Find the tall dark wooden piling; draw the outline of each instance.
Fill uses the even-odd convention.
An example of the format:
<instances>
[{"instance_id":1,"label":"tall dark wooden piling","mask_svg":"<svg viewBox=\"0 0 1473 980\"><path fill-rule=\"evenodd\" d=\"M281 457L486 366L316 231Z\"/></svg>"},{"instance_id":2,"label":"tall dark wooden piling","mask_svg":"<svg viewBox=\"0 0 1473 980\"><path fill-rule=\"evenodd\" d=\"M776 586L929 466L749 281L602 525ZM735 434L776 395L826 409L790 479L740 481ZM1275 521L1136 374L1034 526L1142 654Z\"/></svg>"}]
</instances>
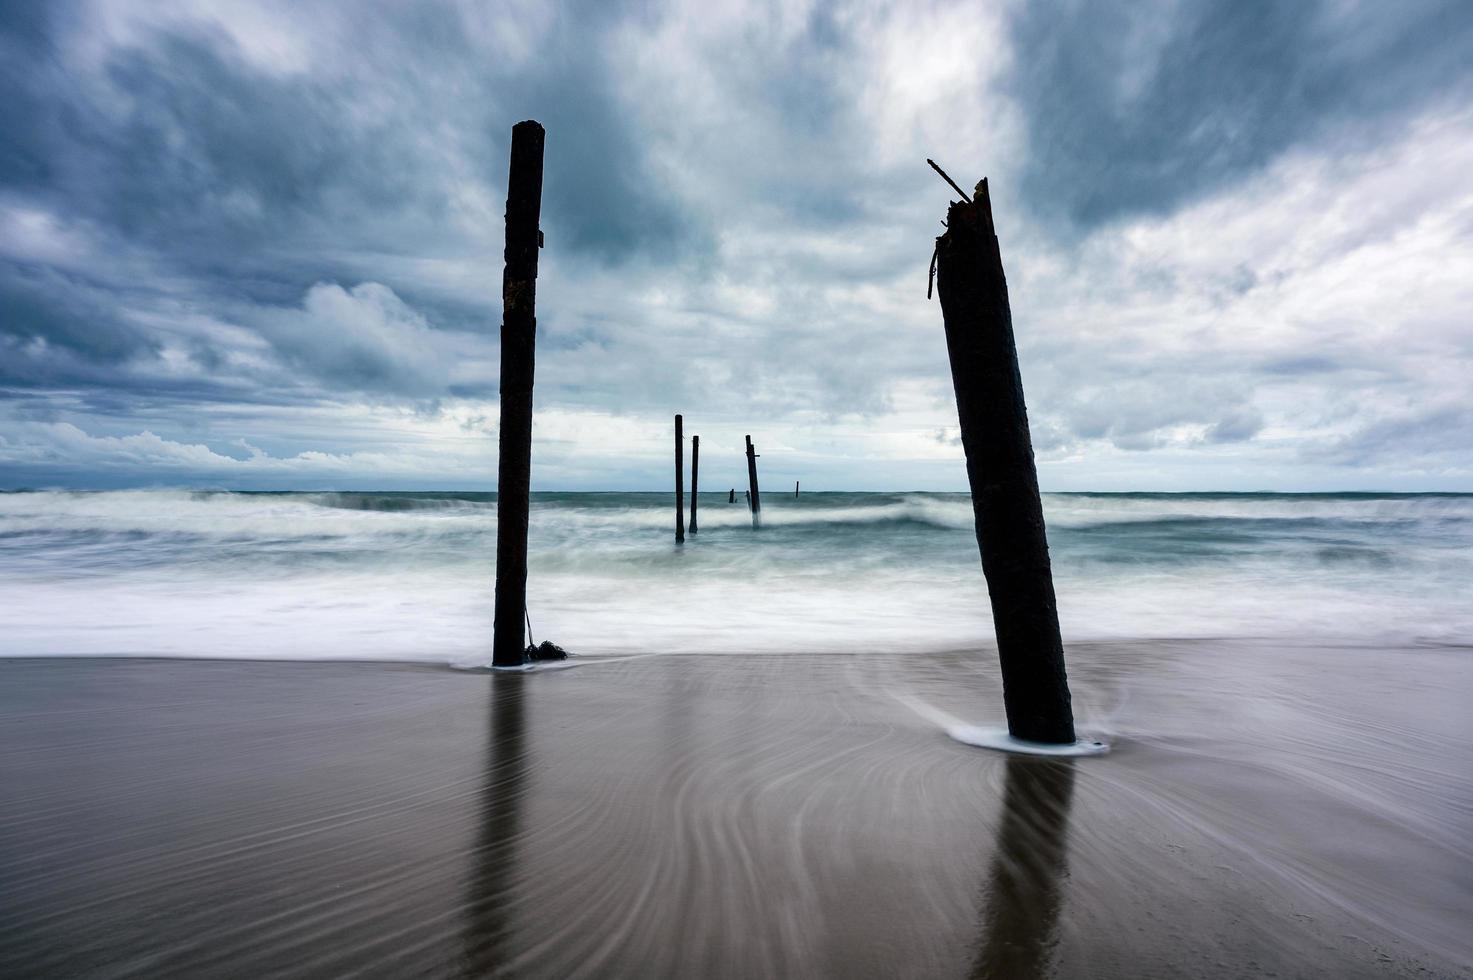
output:
<instances>
[{"instance_id":1,"label":"tall dark wooden piling","mask_svg":"<svg viewBox=\"0 0 1473 980\"><path fill-rule=\"evenodd\" d=\"M1043 516L1005 280L986 181L978 183L973 200L951 203L946 232L937 240L936 274L974 508L976 532L989 591L999 650L1009 731L1016 738L1045 743L1066 744L1076 741Z\"/></svg>"},{"instance_id":2,"label":"tall dark wooden piling","mask_svg":"<svg viewBox=\"0 0 1473 980\"><path fill-rule=\"evenodd\" d=\"M755 450L750 435L746 435L746 448L749 482L748 500L750 509L753 516L754 525L760 523L760 515L761 507L755 459L759 457Z\"/></svg>"},{"instance_id":3,"label":"tall dark wooden piling","mask_svg":"<svg viewBox=\"0 0 1473 980\"><path fill-rule=\"evenodd\" d=\"M799 497L800 481L795 481L795 498Z\"/></svg>"},{"instance_id":4,"label":"tall dark wooden piling","mask_svg":"<svg viewBox=\"0 0 1473 980\"><path fill-rule=\"evenodd\" d=\"M692 444L691 496L689 530L692 535L698 533L697 520L698 486L699 440L699 435L693 435Z\"/></svg>"},{"instance_id":5,"label":"tall dark wooden piling","mask_svg":"<svg viewBox=\"0 0 1473 980\"><path fill-rule=\"evenodd\" d=\"M500 433L497 510L498 522L493 651L494 666L518 666L524 663L529 494L536 323L535 295L541 234L539 229L545 131L538 122L527 120L513 126L506 214L500 372Z\"/></svg>"},{"instance_id":6,"label":"tall dark wooden piling","mask_svg":"<svg viewBox=\"0 0 1473 980\"><path fill-rule=\"evenodd\" d=\"M684 516L683 429L683 417L679 414L675 414L675 483L676 487L675 498L676 511L675 526L675 539L677 543L683 543L685 536Z\"/></svg>"}]
</instances>

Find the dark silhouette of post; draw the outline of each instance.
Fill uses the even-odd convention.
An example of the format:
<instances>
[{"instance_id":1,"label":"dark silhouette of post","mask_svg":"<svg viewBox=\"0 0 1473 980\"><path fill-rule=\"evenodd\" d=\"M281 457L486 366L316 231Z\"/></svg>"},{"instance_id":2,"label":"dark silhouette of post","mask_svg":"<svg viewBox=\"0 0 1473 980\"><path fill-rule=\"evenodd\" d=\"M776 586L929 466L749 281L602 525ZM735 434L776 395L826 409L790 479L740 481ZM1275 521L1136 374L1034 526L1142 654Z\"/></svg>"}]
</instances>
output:
<instances>
[{"instance_id":1,"label":"dark silhouette of post","mask_svg":"<svg viewBox=\"0 0 1473 980\"><path fill-rule=\"evenodd\" d=\"M795 481L795 498L799 497L800 481Z\"/></svg>"},{"instance_id":2,"label":"dark silhouette of post","mask_svg":"<svg viewBox=\"0 0 1473 980\"><path fill-rule=\"evenodd\" d=\"M734 503L735 501L735 493L734 488L731 488L729 492L729 504Z\"/></svg>"},{"instance_id":3,"label":"dark silhouette of post","mask_svg":"<svg viewBox=\"0 0 1473 980\"><path fill-rule=\"evenodd\" d=\"M691 491L689 530L691 534L696 534L698 530L697 523L698 480L699 444L699 435L692 435L692 458Z\"/></svg>"},{"instance_id":4,"label":"dark silhouette of post","mask_svg":"<svg viewBox=\"0 0 1473 980\"><path fill-rule=\"evenodd\" d=\"M675 414L675 482L676 486L675 501L676 508L675 531L675 538L677 543L683 543L685 536L684 520L683 459L683 417L679 414Z\"/></svg>"},{"instance_id":5,"label":"dark silhouette of post","mask_svg":"<svg viewBox=\"0 0 1473 980\"><path fill-rule=\"evenodd\" d=\"M936 240L936 281L943 317L983 568L989 591L999 651L1009 732L1018 739L1062 745L1076 741L1044 523L1004 273L985 179L977 184L973 200L951 203L945 233Z\"/></svg>"},{"instance_id":6,"label":"dark silhouette of post","mask_svg":"<svg viewBox=\"0 0 1473 980\"><path fill-rule=\"evenodd\" d=\"M494 666L520 666L525 660L523 623L526 612L527 550L535 344L535 292L541 234L539 228L545 130L539 123L529 120L513 126L506 214L500 373L500 442L497 507L498 522L493 651Z\"/></svg>"},{"instance_id":7,"label":"dark silhouette of post","mask_svg":"<svg viewBox=\"0 0 1473 980\"><path fill-rule=\"evenodd\" d=\"M750 435L746 435L746 448L749 482L748 500L753 519L754 525L760 523L760 512L761 508L755 459L759 457L755 450Z\"/></svg>"}]
</instances>

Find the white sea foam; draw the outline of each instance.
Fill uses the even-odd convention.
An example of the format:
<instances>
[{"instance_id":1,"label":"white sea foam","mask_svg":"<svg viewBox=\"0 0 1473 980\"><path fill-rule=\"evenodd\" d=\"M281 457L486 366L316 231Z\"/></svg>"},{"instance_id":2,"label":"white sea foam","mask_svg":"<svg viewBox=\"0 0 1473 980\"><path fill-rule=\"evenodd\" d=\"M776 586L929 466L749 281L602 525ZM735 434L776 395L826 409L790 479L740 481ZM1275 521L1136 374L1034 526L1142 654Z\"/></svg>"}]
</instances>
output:
<instances>
[{"instance_id":1,"label":"white sea foam","mask_svg":"<svg viewBox=\"0 0 1473 980\"><path fill-rule=\"evenodd\" d=\"M484 661L489 646L496 526L494 495L370 494L256 494L133 491L0 493L0 655L105 654L306 658L393 658L472 664ZM986 645L993 635L967 496L932 494L811 494L765 498L762 530L754 531L745 507L717 494L702 494L699 533L675 547L671 499L662 494L550 494L534 499L529 604L535 634L583 653L836 651L854 653ZM1049 495L1045 498L1062 624L1067 640L1211 636L1376 642L1473 643L1473 496Z\"/></svg>"}]
</instances>

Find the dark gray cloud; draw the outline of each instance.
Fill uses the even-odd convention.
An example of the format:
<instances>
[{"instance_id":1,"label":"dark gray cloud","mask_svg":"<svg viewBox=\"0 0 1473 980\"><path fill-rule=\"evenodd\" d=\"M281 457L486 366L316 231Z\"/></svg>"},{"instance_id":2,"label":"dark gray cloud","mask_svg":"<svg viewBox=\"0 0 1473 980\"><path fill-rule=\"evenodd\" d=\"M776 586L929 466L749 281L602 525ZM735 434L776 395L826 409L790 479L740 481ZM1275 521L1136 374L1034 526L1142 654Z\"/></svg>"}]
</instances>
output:
<instances>
[{"instance_id":1,"label":"dark gray cloud","mask_svg":"<svg viewBox=\"0 0 1473 980\"><path fill-rule=\"evenodd\" d=\"M118 318L115 293L50 267L0 262L0 342L7 354L0 361L0 377L7 383L26 387L86 379L92 370L112 368L128 360L156 353L157 345L147 332ZM96 379L106 383L110 377L105 374Z\"/></svg>"},{"instance_id":2,"label":"dark gray cloud","mask_svg":"<svg viewBox=\"0 0 1473 980\"><path fill-rule=\"evenodd\" d=\"M1451 401L1444 395L1431 394L1425 404L1415 405L1407 411L1384 415L1359 425L1348 433L1314 448L1312 456L1344 466L1362 467L1392 460L1402 465L1434 470L1455 467L1473 453L1473 410L1469 406Z\"/></svg>"},{"instance_id":3,"label":"dark gray cloud","mask_svg":"<svg viewBox=\"0 0 1473 980\"><path fill-rule=\"evenodd\" d=\"M50 146L55 121L49 111L51 101L43 86L37 84L36 74L47 58L53 58L47 5L35 1L0 4L0 80L5 96L0 102L0 132L7 134L0 142L0 178L7 187L44 187L52 168Z\"/></svg>"},{"instance_id":4,"label":"dark gray cloud","mask_svg":"<svg viewBox=\"0 0 1473 980\"><path fill-rule=\"evenodd\" d=\"M1410 0L1406 3L1253 0L1135 3L1122 0L1076 0L1070 3L1020 4L1013 23L1014 57L1010 89L1019 100L1031 146L1023 173L1028 202L1038 213L1078 230L1138 213L1163 214L1222 185L1258 171L1293 146L1330 139L1371 139L1400 124L1421 104L1467 99L1473 77L1473 8L1459 0Z\"/></svg>"},{"instance_id":5,"label":"dark gray cloud","mask_svg":"<svg viewBox=\"0 0 1473 980\"><path fill-rule=\"evenodd\" d=\"M455 191L468 185L499 204L511 120L537 114L556 135L548 163L547 227L562 249L612 262L688 249L698 232L675 202L666 197L613 97L600 22L617 15L616 4L560 12L538 55L523 66L501 65L499 54L476 44L459 7L447 4L386 4L342 10L325 25L304 20L303 29L341 33L330 50L354 55L346 65L282 73L253 62L230 37L196 24L163 24L143 38L108 50L104 64L84 73L65 63L56 34L89 29L85 5L56 5L53 9L24 8L6 39L5 184L120 239L155 252L173 273L192 276L215 296L278 304L293 302L313 283L344 273L334 256L347 252L415 255L465 247Z\"/></svg>"},{"instance_id":6,"label":"dark gray cloud","mask_svg":"<svg viewBox=\"0 0 1473 980\"><path fill-rule=\"evenodd\" d=\"M284 72L252 59L235 38L199 20L162 18L142 32L106 46L100 65L69 64L75 42L97 28L88 4L7 5L3 33L6 138L0 191L86 229L93 242L85 276L15 262L0 269L0 334L9 352L2 379L14 387L176 388L189 396L276 402L300 399L304 385L317 385L328 398L348 393L422 398L494 396L494 377L453 378L441 358L402 364L408 351L341 335L351 325L301 316L319 283L383 283L426 314L418 325L432 332L485 334L496 324L496 253L510 124L522 116L538 116L552 133L544 224L560 256L607 265L665 260L705 249L698 216L667 195L617 98L607 45L614 22L637 15L613 3L563 7L541 33L536 53L512 61L485 39L473 11L452 3L339 8L324 18L302 17L298 25L332 63ZM174 336L167 346L203 373L223 375L224 385L188 384L147 369L166 341L139 324L165 309L170 316L206 314L257 330L275 352L271 365L232 357L234 338ZM444 294L374 258L469 255L484 254L486 290L474 298ZM153 296L116 262L118 250L148 255L146 276L167 283L168 297ZM484 205L484 228L468 231L467 201Z\"/></svg>"}]
</instances>

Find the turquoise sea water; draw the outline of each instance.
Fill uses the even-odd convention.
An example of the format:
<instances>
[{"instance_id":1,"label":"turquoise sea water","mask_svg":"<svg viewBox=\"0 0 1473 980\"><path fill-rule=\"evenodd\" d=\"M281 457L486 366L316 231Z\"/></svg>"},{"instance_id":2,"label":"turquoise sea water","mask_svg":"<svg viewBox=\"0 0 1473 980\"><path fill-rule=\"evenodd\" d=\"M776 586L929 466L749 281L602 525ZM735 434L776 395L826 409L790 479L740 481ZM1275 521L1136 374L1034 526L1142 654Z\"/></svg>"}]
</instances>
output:
<instances>
[{"instance_id":1,"label":"turquoise sea water","mask_svg":"<svg viewBox=\"0 0 1473 980\"><path fill-rule=\"evenodd\" d=\"M295 658L410 659L473 665L489 656L496 525L494 493L250 493L167 491L0 493L0 655L107 654ZM677 547L671 493L538 493L532 503L529 603L534 634L584 653L854 651L954 648L990 644L992 631L967 495L929 493L766 493L760 529L754 529L740 492L732 505L725 491L700 495L699 532ZM1473 495L1281 494L1141 494L1045 494L1045 506L1065 640L1209 636L1403 644L1473 642Z\"/></svg>"}]
</instances>

